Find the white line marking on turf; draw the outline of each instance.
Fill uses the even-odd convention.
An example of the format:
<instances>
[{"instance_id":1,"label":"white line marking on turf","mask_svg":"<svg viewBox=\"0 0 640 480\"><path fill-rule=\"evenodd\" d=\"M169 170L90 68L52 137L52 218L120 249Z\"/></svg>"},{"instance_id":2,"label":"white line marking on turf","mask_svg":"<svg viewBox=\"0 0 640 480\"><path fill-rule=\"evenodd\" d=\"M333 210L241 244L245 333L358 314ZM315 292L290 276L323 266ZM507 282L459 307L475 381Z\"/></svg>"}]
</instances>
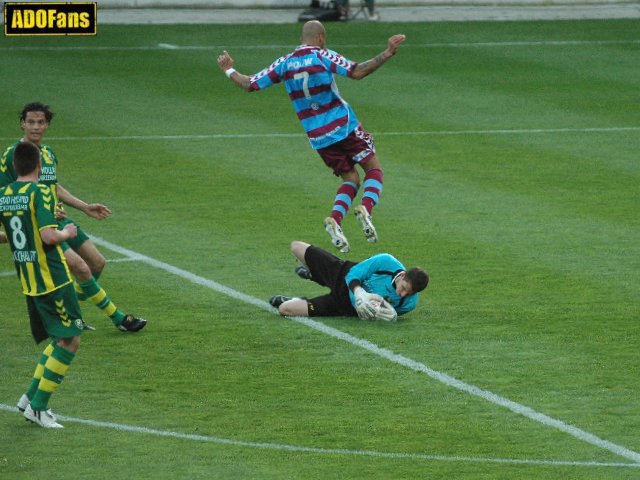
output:
<instances>
[{"instance_id":1,"label":"white line marking on turf","mask_svg":"<svg viewBox=\"0 0 640 480\"><path fill-rule=\"evenodd\" d=\"M371 132L376 136L440 136L463 135L501 135L575 133L602 133L635 132L640 131L640 126L629 126L625 127L602 127L527 129L486 129L429 131L379 132ZM172 135L131 135L109 136L92 136L72 137L68 136L52 137L47 137L49 141L72 141L105 140L170 140L225 139L270 138L302 138L301 133L270 133L258 134L253 133L249 134L194 134ZM0 140L15 140L15 136L0 137Z\"/></svg>"},{"instance_id":2,"label":"white line marking on turf","mask_svg":"<svg viewBox=\"0 0 640 480\"><path fill-rule=\"evenodd\" d=\"M168 44L172 50L205 51L212 50L216 51L225 49L242 50L290 50L295 45L287 44L280 45L274 44L266 45L178 45L162 43L156 45L120 46L44 46L40 47L24 46L3 47L0 51L85 51L142 51L166 49ZM531 47L550 46L554 47L600 45L631 45L640 43L638 39L628 39L623 40L576 40L517 41L503 42L448 42L415 44L409 43L403 44L403 48L489 48L512 47ZM333 49L362 48L380 48L382 44L335 44Z\"/></svg>"},{"instance_id":3,"label":"white line marking on turf","mask_svg":"<svg viewBox=\"0 0 640 480\"><path fill-rule=\"evenodd\" d=\"M368 351L378 356L415 371L425 374L429 377L446 385L480 398L544 425L566 433L580 440L640 464L640 454L625 447L601 438L593 434L539 412L491 392L459 380L444 373L434 370L423 364L378 346L371 342L351 335L317 321L304 317L287 317L294 321ZM266 302L190 272L117 245L97 237L92 237L94 243L105 247L124 256L143 262L197 284L268 311L275 313L275 309Z\"/></svg>"},{"instance_id":4,"label":"white line marking on turf","mask_svg":"<svg viewBox=\"0 0 640 480\"><path fill-rule=\"evenodd\" d=\"M340 455L363 456L382 458L407 459L458 462L539 465L546 466L599 467L611 467L640 468L640 463L623 463L580 461L494 458L480 457L447 456L412 453L402 453L328 448L310 447L271 443L250 442L203 435L189 434L134 426L130 425L68 417L57 414L58 419L67 422L84 424L93 427L114 429L114 430L186 440L260 449L329 455ZM0 410L17 413L17 408L0 403Z\"/></svg>"},{"instance_id":5,"label":"white line marking on turf","mask_svg":"<svg viewBox=\"0 0 640 480\"><path fill-rule=\"evenodd\" d=\"M138 260L133 258L127 257L123 258L111 259L107 259L107 262L110 263L116 263L133 262Z\"/></svg>"}]
</instances>

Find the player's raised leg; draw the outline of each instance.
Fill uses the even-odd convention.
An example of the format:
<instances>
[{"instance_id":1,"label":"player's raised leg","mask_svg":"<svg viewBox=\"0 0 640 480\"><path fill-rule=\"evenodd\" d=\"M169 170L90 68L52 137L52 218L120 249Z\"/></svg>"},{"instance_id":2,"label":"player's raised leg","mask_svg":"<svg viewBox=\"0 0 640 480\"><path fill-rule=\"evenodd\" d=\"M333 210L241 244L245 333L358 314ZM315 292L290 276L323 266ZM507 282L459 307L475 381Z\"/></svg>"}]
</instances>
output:
<instances>
[{"instance_id":1,"label":"player's raised leg","mask_svg":"<svg viewBox=\"0 0 640 480\"><path fill-rule=\"evenodd\" d=\"M374 155L362 166L365 170L365 176L363 184L363 189L362 204L354 209L354 213L361 224L365 236L370 243L375 243L378 239L377 232L372 222L372 210L379 201L383 185L383 173L376 156Z\"/></svg>"}]
</instances>

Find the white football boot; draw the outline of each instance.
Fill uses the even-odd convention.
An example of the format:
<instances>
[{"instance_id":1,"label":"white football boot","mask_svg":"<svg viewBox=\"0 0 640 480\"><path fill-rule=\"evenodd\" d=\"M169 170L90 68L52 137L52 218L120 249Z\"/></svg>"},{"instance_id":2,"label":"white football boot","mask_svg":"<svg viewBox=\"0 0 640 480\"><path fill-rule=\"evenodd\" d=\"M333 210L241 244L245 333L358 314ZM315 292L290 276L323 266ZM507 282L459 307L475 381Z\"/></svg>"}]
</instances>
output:
<instances>
[{"instance_id":1,"label":"white football boot","mask_svg":"<svg viewBox=\"0 0 640 480\"><path fill-rule=\"evenodd\" d=\"M30 400L26 394L23 394L20 398L16 406L20 412L24 412L26 409L30 404Z\"/></svg>"},{"instance_id":2,"label":"white football boot","mask_svg":"<svg viewBox=\"0 0 640 480\"><path fill-rule=\"evenodd\" d=\"M349 252L349 245L348 241L341 228L333 218L327 217L324 221L324 226L331 239L333 245L341 251L339 252L345 253Z\"/></svg>"},{"instance_id":3,"label":"white football boot","mask_svg":"<svg viewBox=\"0 0 640 480\"><path fill-rule=\"evenodd\" d=\"M360 222L365 236L368 242L373 243L377 242L378 238L376 230L371 220L371 217L364 206L361 205L354 208L354 212L357 218Z\"/></svg>"},{"instance_id":4,"label":"white football boot","mask_svg":"<svg viewBox=\"0 0 640 480\"><path fill-rule=\"evenodd\" d=\"M41 411L32 409L31 405L28 405L23 414L26 419L44 428L64 428L62 424L57 423L57 420L51 409Z\"/></svg>"}]
</instances>

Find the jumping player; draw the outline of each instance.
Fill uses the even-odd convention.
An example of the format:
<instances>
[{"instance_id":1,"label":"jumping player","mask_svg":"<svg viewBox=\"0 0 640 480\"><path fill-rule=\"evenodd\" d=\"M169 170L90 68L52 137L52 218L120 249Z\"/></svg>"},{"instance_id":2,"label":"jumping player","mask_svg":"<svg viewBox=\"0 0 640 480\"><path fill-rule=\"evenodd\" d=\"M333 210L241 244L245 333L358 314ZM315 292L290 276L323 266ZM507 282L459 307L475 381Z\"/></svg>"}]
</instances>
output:
<instances>
[{"instance_id":1,"label":"jumping player","mask_svg":"<svg viewBox=\"0 0 640 480\"><path fill-rule=\"evenodd\" d=\"M312 148L317 151L325 163L343 181L336 194L330 216L324 220L324 225L334 246L344 253L349 252L349 243L341 228L343 218L351 207L360 187L360 177L355 167L359 165L364 171L364 191L360 205L353 209L369 242L375 242L379 239L371 218L373 207L378 203L383 184L383 172L375 151L373 139L362 127L350 105L341 97L334 79L334 74L359 80L374 72L391 58L406 38L400 33L389 38L387 48L375 57L361 63L353 62L336 52L325 48L326 29L318 20L312 20L304 24L301 37L301 44L292 52L279 58L263 70L251 76L242 74L235 69L233 59L225 50L217 59L218 66L236 85L249 92L262 90L282 81L296 113L308 136Z\"/></svg>"}]
</instances>

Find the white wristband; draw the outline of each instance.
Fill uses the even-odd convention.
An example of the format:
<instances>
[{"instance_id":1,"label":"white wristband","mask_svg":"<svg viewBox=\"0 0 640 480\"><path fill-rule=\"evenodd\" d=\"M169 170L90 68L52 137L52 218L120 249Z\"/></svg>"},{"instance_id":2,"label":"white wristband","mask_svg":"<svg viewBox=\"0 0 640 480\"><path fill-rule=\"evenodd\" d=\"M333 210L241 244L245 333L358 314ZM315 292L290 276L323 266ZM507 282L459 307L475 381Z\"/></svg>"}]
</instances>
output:
<instances>
[{"instance_id":1,"label":"white wristband","mask_svg":"<svg viewBox=\"0 0 640 480\"><path fill-rule=\"evenodd\" d=\"M231 78L232 73L236 72L237 71L233 68L227 68L224 73L229 78Z\"/></svg>"}]
</instances>

